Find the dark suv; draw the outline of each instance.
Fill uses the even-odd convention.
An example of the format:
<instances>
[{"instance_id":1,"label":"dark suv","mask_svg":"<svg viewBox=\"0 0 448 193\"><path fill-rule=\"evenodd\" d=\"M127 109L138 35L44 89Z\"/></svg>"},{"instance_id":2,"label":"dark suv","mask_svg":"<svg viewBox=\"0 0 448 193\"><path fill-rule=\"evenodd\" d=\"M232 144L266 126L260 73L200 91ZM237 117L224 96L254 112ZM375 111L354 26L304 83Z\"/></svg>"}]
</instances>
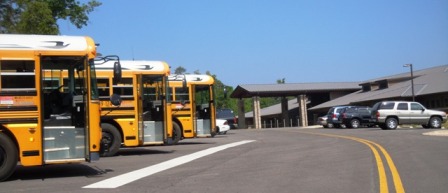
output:
<instances>
[{"instance_id":1,"label":"dark suv","mask_svg":"<svg viewBox=\"0 0 448 193\"><path fill-rule=\"evenodd\" d=\"M350 106L334 106L336 107L331 107L327 113L327 121L328 127L330 127L341 128L342 124L342 123L339 119L340 112L345 108L348 107L352 107Z\"/></svg>"},{"instance_id":2,"label":"dark suv","mask_svg":"<svg viewBox=\"0 0 448 193\"><path fill-rule=\"evenodd\" d=\"M349 128L358 128L362 126L367 126L369 127L374 125L376 120L372 117L371 112L371 108L366 106L353 106L349 107L346 107L341 110L339 118L340 122Z\"/></svg>"},{"instance_id":3,"label":"dark suv","mask_svg":"<svg viewBox=\"0 0 448 193\"><path fill-rule=\"evenodd\" d=\"M217 119L222 119L227 120L228 123L231 129L236 129L237 127L237 119L234 114L232 110L230 109L217 109L216 111L216 115Z\"/></svg>"}]
</instances>

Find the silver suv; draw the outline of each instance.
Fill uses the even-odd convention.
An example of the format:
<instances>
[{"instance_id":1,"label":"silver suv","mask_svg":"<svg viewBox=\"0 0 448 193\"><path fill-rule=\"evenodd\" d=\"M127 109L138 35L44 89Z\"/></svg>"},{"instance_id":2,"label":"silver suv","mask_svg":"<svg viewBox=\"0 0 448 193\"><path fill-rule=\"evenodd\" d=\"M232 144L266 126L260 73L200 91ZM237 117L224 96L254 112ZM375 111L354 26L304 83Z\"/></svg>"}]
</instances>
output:
<instances>
[{"instance_id":1,"label":"silver suv","mask_svg":"<svg viewBox=\"0 0 448 193\"><path fill-rule=\"evenodd\" d=\"M441 128L441 124L447 121L447 114L441 111L433 110L426 109L424 106L417 102L399 101L383 101L375 104L372 108L372 117L375 117L378 125L383 129L396 129L398 125L405 124L418 124L425 128Z\"/></svg>"}]
</instances>

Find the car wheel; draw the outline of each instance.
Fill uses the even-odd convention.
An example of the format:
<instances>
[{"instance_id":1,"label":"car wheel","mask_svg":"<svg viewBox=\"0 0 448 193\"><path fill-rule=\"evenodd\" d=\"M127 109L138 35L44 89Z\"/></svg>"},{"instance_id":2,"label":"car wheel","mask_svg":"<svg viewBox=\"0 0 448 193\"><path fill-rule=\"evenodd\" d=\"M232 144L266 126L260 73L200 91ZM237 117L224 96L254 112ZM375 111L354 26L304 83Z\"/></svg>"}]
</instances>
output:
<instances>
[{"instance_id":1,"label":"car wheel","mask_svg":"<svg viewBox=\"0 0 448 193\"><path fill-rule=\"evenodd\" d=\"M441 128L441 119L438 117L432 117L429 122L429 126L432 128Z\"/></svg>"},{"instance_id":2,"label":"car wheel","mask_svg":"<svg viewBox=\"0 0 448 193\"><path fill-rule=\"evenodd\" d=\"M116 127L110 124L106 123L102 123L101 125L102 131L102 135L100 152L101 156L106 157L114 156L118 151L121 145L122 140L121 135Z\"/></svg>"},{"instance_id":3,"label":"car wheel","mask_svg":"<svg viewBox=\"0 0 448 193\"><path fill-rule=\"evenodd\" d=\"M398 120L395 118L387 118L386 121L386 128L390 130L393 130L397 128L398 124Z\"/></svg>"},{"instance_id":4,"label":"car wheel","mask_svg":"<svg viewBox=\"0 0 448 193\"><path fill-rule=\"evenodd\" d=\"M357 119L352 119L350 123L350 128L359 128L360 126L360 121Z\"/></svg>"},{"instance_id":5,"label":"car wheel","mask_svg":"<svg viewBox=\"0 0 448 193\"><path fill-rule=\"evenodd\" d=\"M3 181L9 177L14 171L18 162L18 151L16 146L12 140L7 136L4 134L0 132L0 181Z\"/></svg>"}]
</instances>

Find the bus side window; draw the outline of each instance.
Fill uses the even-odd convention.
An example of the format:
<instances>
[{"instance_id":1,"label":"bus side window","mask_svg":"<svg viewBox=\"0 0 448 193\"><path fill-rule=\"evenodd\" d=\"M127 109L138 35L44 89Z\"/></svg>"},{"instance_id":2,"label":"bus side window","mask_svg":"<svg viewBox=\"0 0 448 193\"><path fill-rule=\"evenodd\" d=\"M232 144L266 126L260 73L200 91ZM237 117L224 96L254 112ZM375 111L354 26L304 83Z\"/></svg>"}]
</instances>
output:
<instances>
[{"instance_id":1,"label":"bus side window","mask_svg":"<svg viewBox=\"0 0 448 193\"><path fill-rule=\"evenodd\" d=\"M190 100L189 97L188 89L184 89L181 87L176 87L175 90L175 99L173 100L178 101L188 101Z\"/></svg>"},{"instance_id":2,"label":"bus side window","mask_svg":"<svg viewBox=\"0 0 448 193\"><path fill-rule=\"evenodd\" d=\"M110 91L109 79L104 79L98 78L97 80L99 95L101 98L106 97L106 98L110 97L110 96L109 92L110 93L109 89Z\"/></svg>"},{"instance_id":3,"label":"bus side window","mask_svg":"<svg viewBox=\"0 0 448 193\"><path fill-rule=\"evenodd\" d=\"M35 82L34 61L0 61L0 74L1 78L0 80L1 90L6 91L35 91L36 87Z\"/></svg>"}]
</instances>

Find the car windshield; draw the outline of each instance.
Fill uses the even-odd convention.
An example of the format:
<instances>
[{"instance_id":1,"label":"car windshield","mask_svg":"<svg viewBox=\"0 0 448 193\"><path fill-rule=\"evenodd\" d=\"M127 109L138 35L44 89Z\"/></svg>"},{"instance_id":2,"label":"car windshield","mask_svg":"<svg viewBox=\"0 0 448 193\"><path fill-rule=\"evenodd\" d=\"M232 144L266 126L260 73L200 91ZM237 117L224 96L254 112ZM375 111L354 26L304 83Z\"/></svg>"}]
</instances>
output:
<instances>
[{"instance_id":1,"label":"car windshield","mask_svg":"<svg viewBox=\"0 0 448 193\"><path fill-rule=\"evenodd\" d=\"M216 111L217 117L218 118L225 118L234 117L233 111L230 109L219 109Z\"/></svg>"}]
</instances>

